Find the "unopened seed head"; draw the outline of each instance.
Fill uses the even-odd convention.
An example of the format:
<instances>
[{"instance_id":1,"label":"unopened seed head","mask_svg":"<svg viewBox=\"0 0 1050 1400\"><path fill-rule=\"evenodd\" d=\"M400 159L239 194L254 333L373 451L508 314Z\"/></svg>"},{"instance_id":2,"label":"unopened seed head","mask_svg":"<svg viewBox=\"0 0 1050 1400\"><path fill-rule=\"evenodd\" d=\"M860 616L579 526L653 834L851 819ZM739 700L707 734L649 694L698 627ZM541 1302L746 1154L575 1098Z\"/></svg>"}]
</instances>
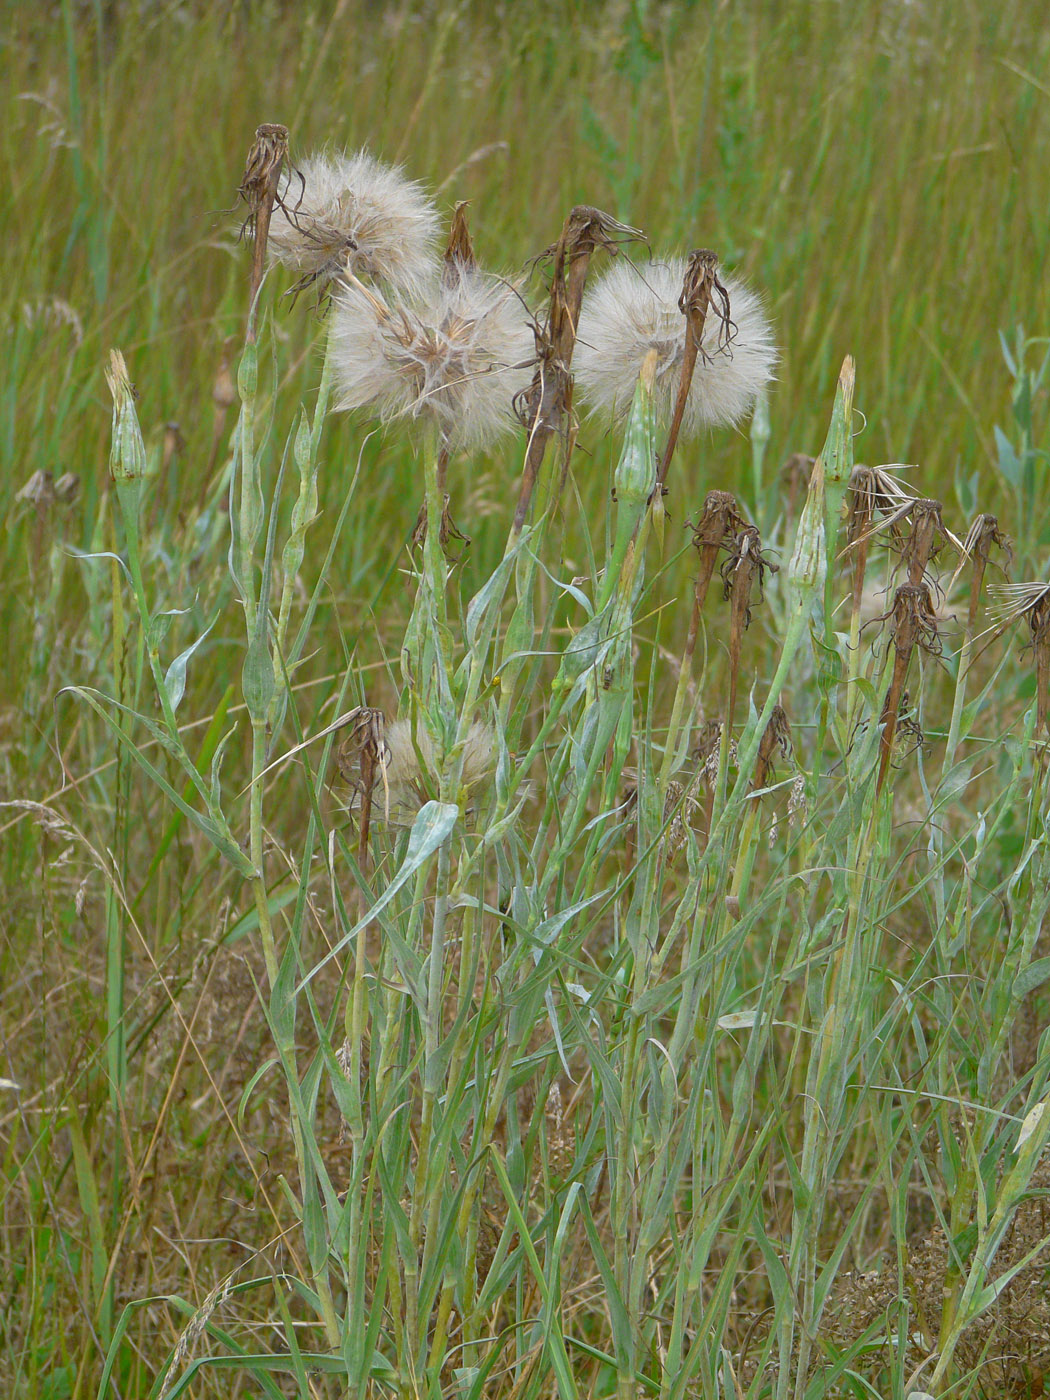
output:
<instances>
[{"instance_id":1,"label":"unopened seed head","mask_svg":"<svg viewBox=\"0 0 1050 1400\"><path fill-rule=\"evenodd\" d=\"M679 307L686 267L684 259L633 264L618 259L584 297L572 370L581 393L594 409L621 416L629 409L638 376L649 352L656 351L657 360L653 402L660 419L670 419L678 391L686 337L686 319ZM722 279L730 301L729 326L713 307L709 309L682 423L682 433L694 434L705 426L730 426L752 409L758 392L772 379L777 357L772 331L758 295L733 276Z\"/></svg>"},{"instance_id":2,"label":"unopened seed head","mask_svg":"<svg viewBox=\"0 0 1050 1400\"><path fill-rule=\"evenodd\" d=\"M438 213L420 184L405 177L400 168L387 166L363 150L351 155L317 154L283 173L269 228L269 256L296 271L304 285L315 282L323 286L345 272L407 292L418 292L437 276L436 245L440 222Z\"/></svg>"},{"instance_id":3,"label":"unopened seed head","mask_svg":"<svg viewBox=\"0 0 1050 1400\"><path fill-rule=\"evenodd\" d=\"M332 333L334 371L340 409L372 408L382 419L425 416L436 422L448 443L479 449L515 425L513 398L531 382L535 343L529 317L513 288L496 277L463 265L454 281L435 283L425 296L411 301L386 301L355 280L342 283L336 296Z\"/></svg>"}]
</instances>

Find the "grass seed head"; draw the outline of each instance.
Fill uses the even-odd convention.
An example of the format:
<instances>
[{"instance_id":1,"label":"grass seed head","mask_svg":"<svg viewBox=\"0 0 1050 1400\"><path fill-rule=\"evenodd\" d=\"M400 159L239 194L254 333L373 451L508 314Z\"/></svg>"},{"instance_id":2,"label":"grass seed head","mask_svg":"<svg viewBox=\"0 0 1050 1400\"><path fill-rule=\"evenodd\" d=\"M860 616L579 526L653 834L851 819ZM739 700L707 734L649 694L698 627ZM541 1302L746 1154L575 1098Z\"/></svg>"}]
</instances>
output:
<instances>
[{"instance_id":1,"label":"grass seed head","mask_svg":"<svg viewBox=\"0 0 1050 1400\"><path fill-rule=\"evenodd\" d=\"M669 422L673 413L685 354L687 322L680 307L687 268L683 258L632 265L618 260L584 297L574 366L578 388L594 409L621 416L628 410L641 366L650 350L658 352L654 403L660 420ZM717 284L722 290L706 317L698 357L682 418L681 431L690 437L706 426L729 426L749 412L759 391L771 380L777 356L770 326L758 295L730 275Z\"/></svg>"},{"instance_id":2,"label":"grass seed head","mask_svg":"<svg viewBox=\"0 0 1050 1400\"><path fill-rule=\"evenodd\" d=\"M350 155L317 154L305 160L300 169L283 174L269 230L269 256L299 274L295 292L317 283L322 289L345 272L411 294L422 292L436 277L435 254L440 217L419 183L406 178L399 168L387 166L363 150Z\"/></svg>"},{"instance_id":3,"label":"grass seed head","mask_svg":"<svg viewBox=\"0 0 1050 1400\"><path fill-rule=\"evenodd\" d=\"M341 283L334 300L333 349L338 405L341 409L373 408L382 419L428 416L438 424L443 438L454 445L479 449L516 425L511 402L531 378L533 339L529 318L512 286L495 277L462 264L455 284L437 284L422 300L388 302L354 278Z\"/></svg>"}]
</instances>

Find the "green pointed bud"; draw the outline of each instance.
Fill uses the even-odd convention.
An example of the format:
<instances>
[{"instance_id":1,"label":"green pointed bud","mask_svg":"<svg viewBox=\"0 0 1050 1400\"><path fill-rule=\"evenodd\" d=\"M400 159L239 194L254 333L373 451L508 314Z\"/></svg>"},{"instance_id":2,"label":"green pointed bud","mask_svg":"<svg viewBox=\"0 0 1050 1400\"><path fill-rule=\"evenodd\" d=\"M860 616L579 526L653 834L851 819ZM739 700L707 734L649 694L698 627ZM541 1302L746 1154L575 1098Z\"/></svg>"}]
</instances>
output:
<instances>
[{"instance_id":1,"label":"green pointed bud","mask_svg":"<svg viewBox=\"0 0 1050 1400\"><path fill-rule=\"evenodd\" d=\"M623 507L647 504L656 482L657 459L652 424L652 391L656 366L656 353L651 353L646 359L638 379L624 440L623 448L614 479L617 504Z\"/></svg>"},{"instance_id":2,"label":"green pointed bud","mask_svg":"<svg viewBox=\"0 0 1050 1400\"><path fill-rule=\"evenodd\" d=\"M134 403L134 391L131 385L123 355L117 350L111 350L109 366L105 370L107 383L113 400L112 431L110 462L110 474L115 482L140 480L146 473L146 452Z\"/></svg>"},{"instance_id":3,"label":"green pointed bud","mask_svg":"<svg viewBox=\"0 0 1050 1400\"><path fill-rule=\"evenodd\" d=\"M806 615L822 601L827 568L825 517L825 483L823 461L818 457L812 472L805 505L798 525L794 547L787 571L788 586L796 612Z\"/></svg>"}]
</instances>

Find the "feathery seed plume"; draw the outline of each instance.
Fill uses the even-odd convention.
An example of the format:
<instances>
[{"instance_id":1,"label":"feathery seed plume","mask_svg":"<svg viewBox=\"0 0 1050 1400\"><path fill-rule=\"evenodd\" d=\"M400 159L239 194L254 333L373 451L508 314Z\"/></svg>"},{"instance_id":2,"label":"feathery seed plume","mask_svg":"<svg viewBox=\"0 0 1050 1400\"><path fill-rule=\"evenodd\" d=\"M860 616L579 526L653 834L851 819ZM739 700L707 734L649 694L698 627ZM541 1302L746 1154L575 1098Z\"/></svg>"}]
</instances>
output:
<instances>
[{"instance_id":1,"label":"feathery seed plume","mask_svg":"<svg viewBox=\"0 0 1050 1400\"><path fill-rule=\"evenodd\" d=\"M622 416L629 408L641 365L651 349L659 353L653 403L660 419L670 420L680 382L688 322L679 305L686 269L684 258L633 265L618 260L584 297L573 367L578 388L594 408ZM771 379L777 356L771 329L758 295L731 275L722 280L729 302L728 316L708 315L682 421L682 432L691 436L704 426L729 426L749 412L759 391Z\"/></svg>"},{"instance_id":2,"label":"feathery seed plume","mask_svg":"<svg viewBox=\"0 0 1050 1400\"><path fill-rule=\"evenodd\" d=\"M420 184L405 177L400 168L387 166L363 150L351 155L316 155L304 160L299 168L282 174L278 201L274 207L269 233L270 257L300 273L297 291L317 282L323 287L346 272L411 293L420 292L436 275L435 253L440 217Z\"/></svg>"},{"instance_id":3,"label":"feathery seed plume","mask_svg":"<svg viewBox=\"0 0 1050 1400\"><path fill-rule=\"evenodd\" d=\"M332 330L335 379L340 409L371 407L384 419L428 414L437 423L446 443L477 449L518 424L511 407L514 396L529 384L535 345L530 320L514 289L499 279L463 263L455 278L446 278L416 301L387 301L352 276L343 281L336 295Z\"/></svg>"}]
</instances>

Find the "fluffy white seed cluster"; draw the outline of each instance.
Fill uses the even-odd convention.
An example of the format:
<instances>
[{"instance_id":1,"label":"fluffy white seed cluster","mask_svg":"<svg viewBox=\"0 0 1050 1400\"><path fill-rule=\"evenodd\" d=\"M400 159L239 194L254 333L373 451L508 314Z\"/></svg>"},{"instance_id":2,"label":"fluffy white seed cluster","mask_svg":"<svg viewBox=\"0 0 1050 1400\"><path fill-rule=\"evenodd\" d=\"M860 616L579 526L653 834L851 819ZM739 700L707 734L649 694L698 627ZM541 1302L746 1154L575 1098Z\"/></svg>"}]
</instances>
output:
<instances>
[{"instance_id":1,"label":"fluffy white seed cluster","mask_svg":"<svg viewBox=\"0 0 1050 1400\"><path fill-rule=\"evenodd\" d=\"M457 447L480 449L515 424L512 398L530 383L535 349L529 316L513 288L491 275L463 265L455 278L444 279L413 300L387 300L352 277L342 281L334 295L332 354L338 405L341 409L371 408L383 419L427 416L436 422L446 442Z\"/></svg>"},{"instance_id":2,"label":"fluffy white seed cluster","mask_svg":"<svg viewBox=\"0 0 1050 1400\"><path fill-rule=\"evenodd\" d=\"M631 265L625 260L617 260L584 297L572 370L580 393L593 409L621 416L629 410L638 376L647 354L655 349L658 358L653 403L661 420L670 419L678 392L687 322L678 305L687 266L682 258ZM730 426L749 412L761 388L772 378L777 356L771 328L758 296L733 276L720 278L729 296L731 324L727 331L713 306L709 311L682 423L682 434L693 435L705 426Z\"/></svg>"},{"instance_id":3,"label":"fluffy white seed cluster","mask_svg":"<svg viewBox=\"0 0 1050 1400\"><path fill-rule=\"evenodd\" d=\"M372 794L372 818L388 820L397 826L411 824L423 803L436 794L439 777L431 740L422 725L414 726L408 719L395 720L385 728L382 763ZM468 802L468 812L479 790L490 778L495 764L496 748L493 730L480 720L471 726L464 745L461 792ZM349 806L355 809L360 806L360 793L356 791Z\"/></svg>"},{"instance_id":4,"label":"fluffy white seed cluster","mask_svg":"<svg viewBox=\"0 0 1050 1400\"><path fill-rule=\"evenodd\" d=\"M346 273L409 293L418 293L434 279L436 243L441 219L420 183L407 179L399 168L387 166L363 150L351 155L314 155L283 174L270 225L268 249L271 257L298 273L303 284L325 284Z\"/></svg>"}]
</instances>

